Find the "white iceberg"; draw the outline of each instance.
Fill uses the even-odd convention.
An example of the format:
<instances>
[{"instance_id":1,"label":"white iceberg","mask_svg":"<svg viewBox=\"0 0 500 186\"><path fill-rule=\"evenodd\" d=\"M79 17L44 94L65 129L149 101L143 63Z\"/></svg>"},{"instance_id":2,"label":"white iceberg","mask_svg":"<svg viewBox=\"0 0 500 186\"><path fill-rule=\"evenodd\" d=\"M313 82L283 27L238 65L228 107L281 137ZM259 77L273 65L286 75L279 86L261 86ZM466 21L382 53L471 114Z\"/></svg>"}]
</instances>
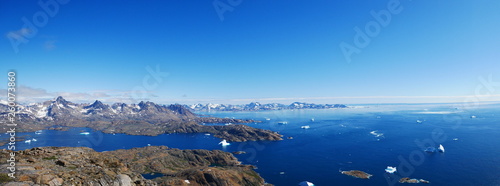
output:
<instances>
[{"instance_id":1,"label":"white iceberg","mask_svg":"<svg viewBox=\"0 0 500 186\"><path fill-rule=\"evenodd\" d=\"M308 125L304 126L301 126L302 129L309 129L311 127Z\"/></svg>"},{"instance_id":2,"label":"white iceberg","mask_svg":"<svg viewBox=\"0 0 500 186\"><path fill-rule=\"evenodd\" d=\"M190 184L190 181L188 180L184 180L185 183Z\"/></svg>"},{"instance_id":3,"label":"white iceberg","mask_svg":"<svg viewBox=\"0 0 500 186\"><path fill-rule=\"evenodd\" d=\"M299 185L300 186L314 186L314 184L310 182L306 181L302 181L304 182L300 182Z\"/></svg>"},{"instance_id":4,"label":"white iceberg","mask_svg":"<svg viewBox=\"0 0 500 186\"><path fill-rule=\"evenodd\" d=\"M38 139L32 138L32 141L36 142L37 140Z\"/></svg>"},{"instance_id":5,"label":"white iceberg","mask_svg":"<svg viewBox=\"0 0 500 186\"><path fill-rule=\"evenodd\" d=\"M374 135L376 137L380 137L384 135L383 133L379 133L379 132L375 130L376 131L371 131L370 134Z\"/></svg>"},{"instance_id":6,"label":"white iceberg","mask_svg":"<svg viewBox=\"0 0 500 186\"><path fill-rule=\"evenodd\" d=\"M37 135L42 134L42 130L39 130L34 133L37 134Z\"/></svg>"},{"instance_id":7,"label":"white iceberg","mask_svg":"<svg viewBox=\"0 0 500 186\"><path fill-rule=\"evenodd\" d=\"M25 140L25 143L31 143L31 140Z\"/></svg>"},{"instance_id":8,"label":"white iceberg","mask_svg":"<svg viewBox=\"0 0 500 186\"><path fill-rule=\"evenodd\" d=\"M440 144L440 146L438 148L439 152L440 152L444 153L445 151L444 147Z\"/></svg>"},{"instance_id":9,"label":"white iceberg","mask_svg":"<svg viewBox=\"0 0 500 186\"><path fill-rule=\"evenodd\" d=\"M229 143L225 140L223 140L220 142L218 143L222 145L223 146L227 146L231 144Z\"/></svg>"},{"instance_id":10,"label":"white iceberg","mask_svg":"<svg viewBox=\"0 0 500 186\"><path fill-rule=\"evenodd\" d=\"M87 132L82 132L79 134L84 135L89 135L91 133Z\"/></svg>"},{"instance_id":11,"label":"white iceberg","mask_svg":"<svg viewBox=\"0 0 500 186\"><path fill-rule=\"evenodd\" d=\"M396 167L387 166L387 168L385 170L386 172L392 174L397 171Z\"/></svg>"}]
</instances>

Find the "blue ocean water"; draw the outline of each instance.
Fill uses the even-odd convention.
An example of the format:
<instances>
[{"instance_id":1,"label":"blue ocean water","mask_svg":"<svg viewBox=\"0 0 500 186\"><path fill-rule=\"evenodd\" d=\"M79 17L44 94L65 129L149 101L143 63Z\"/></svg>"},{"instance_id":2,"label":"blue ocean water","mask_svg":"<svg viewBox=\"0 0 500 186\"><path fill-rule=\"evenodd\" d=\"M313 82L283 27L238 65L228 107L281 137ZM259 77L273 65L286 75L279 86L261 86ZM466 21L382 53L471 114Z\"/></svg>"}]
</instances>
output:
<instances>
[{"instance_id":1,"label":"blue ocean water","mask_svg":"<svg viewBox=\"0 0 500 186\"><path fill-rule=\"evenodd\" d=\"M302 181L309 181L317 185L396 185L399 178L406 177L429 180L432 185L500 185L500 105L480 105L476 108L466 108L459 105L447 104L423 105L374 105L346 109L269 111L255 112L221 112L199 113L222 117L262 120L262 123L253 123L249 126L277 131L284 135L284 141L264 141L233 143L224 147L218 145L219 139L203 134L175 134L154 136L133 136L121 134L105 134L85 128L72 129L68 131L52 131L44 130L41 134L27 133L21 134L27 139L38 139L29 143L19 142L16 147L18 150L40 146L87 146L99 151L105 151L153 145L164 145L172 148L189 149L217 149L229 152L244 150L248 154L234 155L245 164L252 164L258 167L256 171L270 183L277 185L296 185ZM361 170L373 175L369 180L358 179L341 174L340 170ZM423 151L430 146L437 147L440 143L445 147L445 153L428 153ZM398 171L394 174L388 174L383 170L388 166L397 167ZM90 135L81 135L81 131L88 131ZM309 129L301 129L308 124Z\"/></svg>"}]
</instances>

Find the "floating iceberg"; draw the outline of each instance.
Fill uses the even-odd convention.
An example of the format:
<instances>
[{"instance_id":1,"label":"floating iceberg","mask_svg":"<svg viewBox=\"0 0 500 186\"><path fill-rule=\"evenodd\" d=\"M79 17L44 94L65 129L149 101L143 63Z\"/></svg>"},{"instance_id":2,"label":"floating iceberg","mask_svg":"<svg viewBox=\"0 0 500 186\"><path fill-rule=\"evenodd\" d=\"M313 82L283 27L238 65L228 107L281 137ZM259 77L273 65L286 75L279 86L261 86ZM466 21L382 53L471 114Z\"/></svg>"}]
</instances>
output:
<instances>
[{"instance_id":1,"label":"floating iceberg","mask_svg":"<svg viewBox=\"0 0 500 186\"><path fill-rule=\"evenodd\" d=\"M311 127L308 125L304 126L301 126L302 129L309 129Z\"/></svg>"},{"instance_id":2,"label":"floating iceberg","mask_svg":"<svg viewBox=\"0 0 500 186\"><path fill-rule=\"evenodd\" d=\"M416 122L420 124L424 122L421 120L416 120Z\"/></svg>"},{"instance_id":3,"label":"floating iceberg","mask_svg":"<svg viewBox=\"0 0 500 186\"><path fill-rule=\"evenodd\" d=\"M302 181L304 182L300 182L299 185L300 186L314 186L314 184L310 182L306 181Z\"/></svg>"},{"instance_id":4,"label":"floating iceberg","mask_svg":"<svg viewBox=\"0 0 500 186\"><path fill-rule=\"evenodd\" d=\"M458 138L455 138L452 140L457 141L458 141Z\"/></svg>"},{"instance_id":5,"label":"floating iceberg","mask_svg":"<svg viewBox=\"0 0 500 186\"><path fill-rule=\"evenodd\" d=\"M473 119L476 118L478 118L474 115L473 115L469 117Z\"/></svg>"},{"instance_id":6,"label":"floating iceberg","mask_svg":"<svg viewBox=\"0 0 500 186\"><path fill-rule=\"evenodd\" d=\"M31 143L31 140L25 140L25 143Z\"/></svg>"},{"instance_id":7,"label":"floating iceberg","mask_svg":"<svg viewBox=\"0 0 500 186\"><path fill-rule=\"evenodd\" d=\"M279 124L288 124L288 122L284 121L280 122L277 123Z\"/></svg>"},{"instance_id":8,"label":"floating iceberg","mask_svg":"<svg viewBox=\"0 0 500 186\"><path fill-rule=\"evenodd\" d=\"M371 131L370 134L374 135L376 137L380 137L384 135L383 133L379 133L379 132L375 130L376 131Z\"/></svg>"},{"instance_id":9,"label":"floating iceberg","mask_svg":"<svg viewBox=\"0 0 500 186\"><path fill-rule=\"evenodd\" d=\"M387 166L387 168L385 170L386 172L392 174L397 171L396 167Z\"/></svg>"},{"instance_id":10,"label":"floating iceberg","mask_svg":"<svg viewBox=\"0 0 500 186\"><path fill-rule=\"evenodd\" d=\"M209 136L212 134L207 133L204 135Z\"/></svg>"},{"instance_id":11,"label":"floating iceberg","mask_svg":"<svg viewBox=\"0 0 500 186\"><path fill-rule=\"evenodd\" d=\"M32 141L36 142L37 140L38 139L32 138Z\"/></svg>"},{"instance_id":12,"label":"floating iceberg","mask_svg":"<svg viewBox=\"0 0 500 186\"><path fill-rule=\"evenodd\" d=\"M444 147L440 144L440 146L438 148L439 152L440 152L444 153L445 151Z\"/></svg>"},{"instance_id":13,"label":"floating iceberg","mask_svg":"<svg viewBox=\"0 0 500 186\"><path fill-rule=\"evenodd\" d=\"M87 132L82 132L79 134L84 135L89 135L91 133Z\"/></svg>"},{"instance_id":14,"label":"floating iceberg","mask_svg":"<svg viewBox=\"0 0 500 186\"><path fill-rule=\"evenodd\" d=\"M184 180L185 183L190 184L190 181L188 180Z\"/></svg>"},{"instance_id":15,"label":"floating iceberg","mask_svg":"<svg viewBox=\"0 0 500 186\"><path fill-rule=\"evenodd\" d=\"M227 146L231 144L229 143L225 140L223 140L220 142L218 143L222 145L223 146Z\"/></svg>"},{"instance_id":16,"label":"floating iceberg","mask_svg":"<svg viewBox=\"0 0 500 186\"><path fill-rule=\"evenodd\" d=\"M37 135L42 134L42 130L39 130L34 133L37 134Z\"/></svg>"},{"instance_id":17,"label":"floating iceberg","mask_svg":"<svg viewBox=\"0 0 500 186\"><path fill-rule=\"evenodd\" d=\"M314 118L310 118L312 119L310 120L314 122L316 120Z\"/></svg>"}]
</instances>

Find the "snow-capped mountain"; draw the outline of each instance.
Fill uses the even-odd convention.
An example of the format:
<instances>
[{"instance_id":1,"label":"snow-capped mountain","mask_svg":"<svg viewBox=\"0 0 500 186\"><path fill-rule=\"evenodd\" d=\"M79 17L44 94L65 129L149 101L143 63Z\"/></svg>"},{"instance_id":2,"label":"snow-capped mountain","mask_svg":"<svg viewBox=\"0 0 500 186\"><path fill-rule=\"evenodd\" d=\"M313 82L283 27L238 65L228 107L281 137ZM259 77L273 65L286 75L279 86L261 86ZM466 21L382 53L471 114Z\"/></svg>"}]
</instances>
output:
<instances>
[{"instance_id":1,"label":"snow-capped mountain","mask_svg":"<svg viewBox=\"0 0 500 186\"><path fill-rule=\"evenodd\" d=\"M207 116L197 116L184 106L179 104L169 105L159 105L152 102L142 102L135 104L116 103L111 105L96 101L91 104L85 103L73 103L68 101L61 97L57 97L56 99L43 102L24 105L19 105L17 108L16 117L17 131L24 132L32 132L45 129L60 130L70 127L87 127L107 133L123 133L133 135L156 135L168 133L210 133L217 137L231 141L264 140L282 140L281 135L275 132L267 130L254 128L246 125L203 125L207 123L252 123L258 121L227 118L219 118ZM0 123L6 123L9 106L4 104L0 104ZM222 105L212 105L213 108L218 108Z\"/></svg>"},{"instance_id":2,"label":"snow-capped mountain","mask_svg":"<svg viewBox=\"0 0 500 186\"><path fill-rule=\"evenodd\" d=\"M38 103L34 103L27 105L19 105L17 114L20 119L29 120L46 121L57 120L80 119L103 120L116 118L125 119L145 119L178 120L183 120L195 117L193 113L181 106L169 105L171 106L160 105L150 102L142 102L135 104L116 103L110 106L97 100L93 104L84 103L82 104L69 102L62 97L57 97L56 99ZM4 114L8 112L8 108L5 104L0 104L0 114Z\"/></svg>"},{"instance_id":3,"label":"snow-capped mountain","mask_svg":"<svg viewBox=\"0 0 500 186\"><path fill-rule=\"evenodd\" d=\"M342 104L315 104L309 103L295 102L289 105L274 103L262 104L258 102L254 102L247 104L243 105L217 104L212 104L210 103L205 105L201 104L185 105L189 108L194 111L248 111L271 110L276 110L297 109L319 109L342 108L347 108L347 106Z\"/></svg>"}]
</instances>

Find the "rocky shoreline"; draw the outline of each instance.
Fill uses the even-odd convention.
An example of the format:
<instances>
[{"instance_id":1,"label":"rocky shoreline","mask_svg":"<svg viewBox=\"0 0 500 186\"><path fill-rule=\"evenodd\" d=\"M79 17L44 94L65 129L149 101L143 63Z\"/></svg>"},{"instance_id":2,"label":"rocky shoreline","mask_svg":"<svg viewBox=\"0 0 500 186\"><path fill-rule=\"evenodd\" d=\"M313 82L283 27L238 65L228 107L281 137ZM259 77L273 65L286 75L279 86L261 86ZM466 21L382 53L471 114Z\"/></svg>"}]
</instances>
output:
<instances>
[{"instance_id":1,"label":"rocky shoreline","mask_svg":"<svg viewBox=\"0 0 500 186\"><path fill-rule=\"evenodd\" d=\"M5 185L130 185L222 185L230 186L243 185L269 185L253 169L252 165L243 165L230 153L217 150L187 150L173 149L163 146L151 146L147 147L103 152L97 152L87 147L39 147L16 152L16 160L17 170L15 179L8 179L6 164L1 164L0 177L0 184ZM0 161L6 161L12 151L2 150L0 154ZM145 179L142 174L152 174L161 175L153 179Z\"/></svg>"}]
</instances>

